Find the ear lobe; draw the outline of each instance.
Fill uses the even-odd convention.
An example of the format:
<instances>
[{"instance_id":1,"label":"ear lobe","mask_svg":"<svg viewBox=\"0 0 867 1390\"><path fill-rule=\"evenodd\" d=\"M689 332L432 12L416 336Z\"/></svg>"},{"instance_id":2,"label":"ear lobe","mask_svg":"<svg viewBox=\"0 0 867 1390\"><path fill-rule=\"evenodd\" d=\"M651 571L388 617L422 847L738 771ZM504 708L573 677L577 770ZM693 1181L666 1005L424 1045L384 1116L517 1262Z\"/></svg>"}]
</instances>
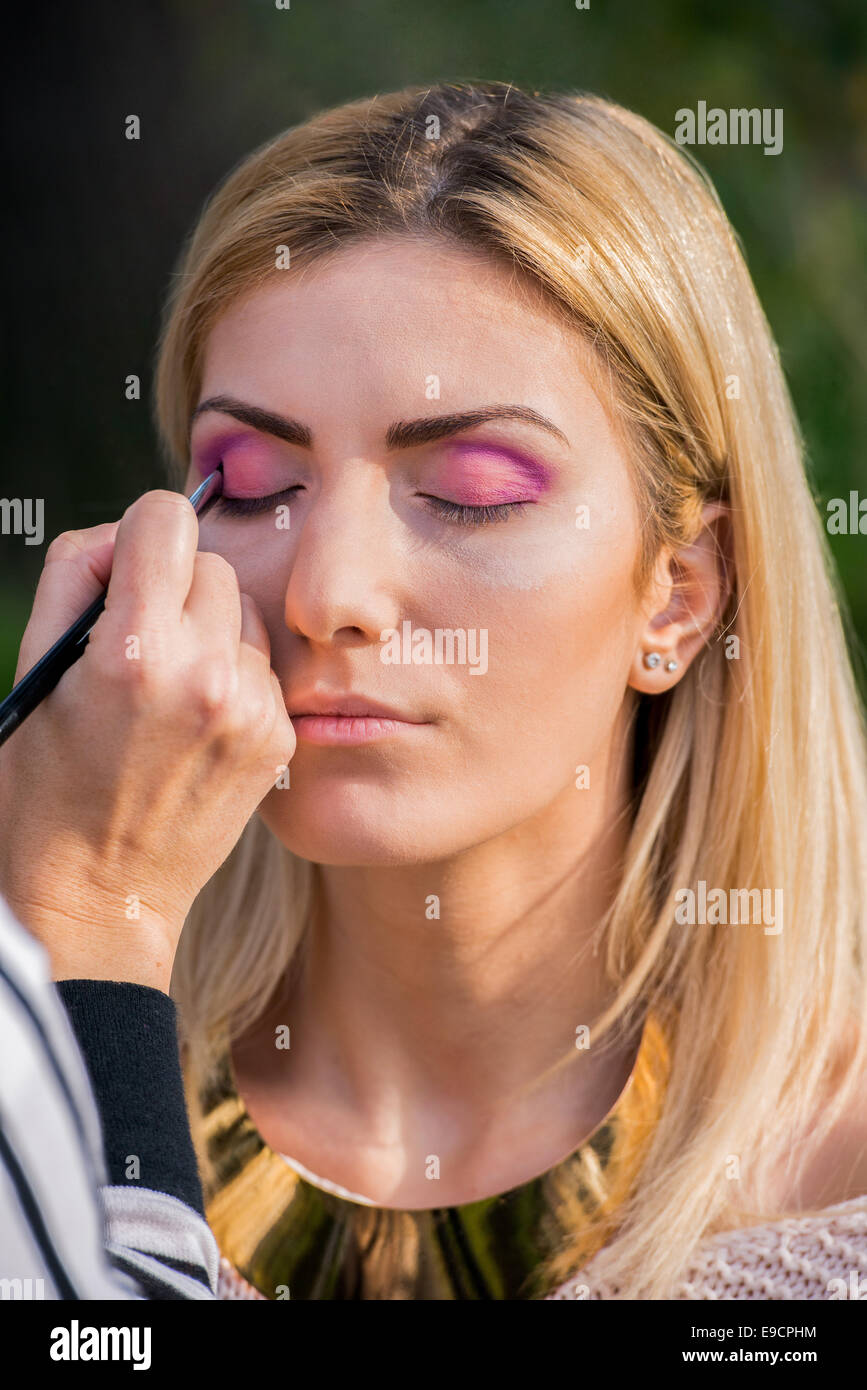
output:
<instances>
[{"instance_id":1,"label":"ear lobe","mask_svg":"<svg viewBox=\"0 0 867 1390\"><path fill-rule=\"evenodd\" d=\"M697 654L710 639L724 612L731 589L733 571L730 514L724 502L706 503L701 512L701 526L694 540L671 553L668 559L668 599L664 607L651 616L643 633L630 672L629 685L638 691L654 694L670 688L679 681Z\"/></svg>"}]
</instances>

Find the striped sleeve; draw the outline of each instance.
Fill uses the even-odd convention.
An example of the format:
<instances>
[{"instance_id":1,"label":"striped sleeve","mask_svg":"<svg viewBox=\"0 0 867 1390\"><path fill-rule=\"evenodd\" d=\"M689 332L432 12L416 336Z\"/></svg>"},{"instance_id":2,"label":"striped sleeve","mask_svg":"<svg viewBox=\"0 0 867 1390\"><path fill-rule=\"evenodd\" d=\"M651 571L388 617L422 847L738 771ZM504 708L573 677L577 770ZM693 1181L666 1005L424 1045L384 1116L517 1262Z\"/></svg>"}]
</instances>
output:
<instances>
[{"instance_id":1,"label":"striped sleeve","mask_svg":"<svg viewBox=\"0 0 867 1390\"><path fill-rule=\"evenodd\" d=\"M185 1108L172 1000L160 991L124 982L73 980L52 985L47 951L16 921L0 898L0 1206L0 1294L3 1298L96 1299L213 1299L216 1295L220 1255L203 1213L200 1182Z\"/></svg>"},{"instance_id":2,"label":"striped sleeve","mask_svg":"<svg viewBox=\"0 0 867 1390\"><path fill-rule=\"evenodd\" d=\"M151 1298L215 1298L219 1261L216 1243L205 1221L201 1185L189 1125L180 1066L175 1002L161 990L127 982L78 979L59 981L56 987L87 1065L101 1123L108 1182L99 1190L107 1225L106 1248L113 1265L133 1276Z\"/></svg>"}]
</instances>

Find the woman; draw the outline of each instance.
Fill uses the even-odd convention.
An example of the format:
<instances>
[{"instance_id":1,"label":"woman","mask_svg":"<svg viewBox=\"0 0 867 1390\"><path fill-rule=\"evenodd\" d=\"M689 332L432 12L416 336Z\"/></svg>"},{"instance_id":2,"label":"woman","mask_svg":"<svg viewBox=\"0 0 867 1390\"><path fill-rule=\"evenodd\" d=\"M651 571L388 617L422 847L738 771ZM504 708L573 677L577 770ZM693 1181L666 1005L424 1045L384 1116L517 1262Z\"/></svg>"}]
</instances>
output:
<instances>
[{"instance_id":1,"label":"woman","mask_svg":"<svg viewBox=\"0 0 867 1390\"><path fill-rule=\"evenodd\" d=\"M864 739L822 533L777 355L730 226L701 169L642 118L595 97L532 95L500 83L418 88L348 104L287 131L242 162L210 201L182 257L157 361L157 418L176 486L188 490L223 463L224 500L202 520L196 557L179 514L166 544L173 622L151 681L124 673L125 735L147 729L146 689L156 706L149 778L186 788L149 842L131 810L115 810L92 829L73 899L87 919L127 889L145 904L145 943L128 946L140 982L170 981L183 1029L187 1093L211 1224L224 1257L224 1295L281 1298L675 1297L718 1235L801 1221L814 1257L846 1221L867 1246ZM81 533L88 556L116 549L112 584L140 595L158 531L153 493L112 529ZM53 897L41 934L54 940L60 976L117 967L117 937L84 955ZM211 699L181 648L178 595L202 661L240 632L241 675L222 665ZM209 838L200 827L232 802L231 757L248 771L233 804L244 833L222 815ZM99 622L92 636L104 678L118 657ZM198 683L194 721L167 675ZM264 698L263 652L280 683L273 707ZM257 719L242 715L256 656ZM110 874L96 873L95 843L109 846ZM249 812L270 753L270 788Z\"/></svg>"}]
</instances>

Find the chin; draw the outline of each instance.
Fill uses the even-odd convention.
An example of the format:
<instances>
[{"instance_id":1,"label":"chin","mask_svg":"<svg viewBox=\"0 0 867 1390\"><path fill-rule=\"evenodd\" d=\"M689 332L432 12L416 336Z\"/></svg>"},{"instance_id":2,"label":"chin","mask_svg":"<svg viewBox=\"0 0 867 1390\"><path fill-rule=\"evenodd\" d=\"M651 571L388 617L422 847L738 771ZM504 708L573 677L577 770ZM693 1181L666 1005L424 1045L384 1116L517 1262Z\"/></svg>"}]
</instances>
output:
<instances>
[{"instance_id":1,"label":"chin","mask_svg":"<svg viewBox=\"0 0 867 1390\"><path fill-rule=\"evenodd\" d=\"M393 867L419 863L440 858L437 853L421 852L419 844L406 835L397 840L393 834L376 837L368 831L355 836L344 833L336 834L332 831L327 834L306 833L292 834L275 832L283 845L298 857L323 865L350 867Z\"/></svg>"},{"instance_id":2,"label":"chin","mask_svg":"<svg viewBox=\"0 0 867 1390\"><path fill-rule=\"evenodd\" d=\"M360 806L354 797L352 805L340 804L341 798L303 798L290 807L278 800L274 805L272 796L291 795L287 792L272 794L259 809L260 817L279 841L296 856L316 863L335 866L382 867L405 865L435 860L454 850L451 845L439 845L430 819L421 824L417 811L411 814L392 809L387 813L376 814L367 796L367 806Z\"/></svg>"}]
</instances>

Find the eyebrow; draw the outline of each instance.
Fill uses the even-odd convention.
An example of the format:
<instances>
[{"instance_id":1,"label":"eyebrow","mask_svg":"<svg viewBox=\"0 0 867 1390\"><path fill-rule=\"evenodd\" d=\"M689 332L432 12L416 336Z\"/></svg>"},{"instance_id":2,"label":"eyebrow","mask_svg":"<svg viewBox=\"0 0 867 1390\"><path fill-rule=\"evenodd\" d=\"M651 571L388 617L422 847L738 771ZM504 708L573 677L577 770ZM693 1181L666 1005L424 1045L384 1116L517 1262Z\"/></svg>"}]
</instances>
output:
<instances>
[{"instance_id":1,"label":"eyebrow","mask_svg":"<svg viewBox=\"0 0 867 1390\"><path fill-rule=\"evenodd\" d=\"M519 405L492 405L465 412L395 422L390 425L385 436L386 448L393 449L412 447L450 436L478 425L501 419L515 420L537 426L569 445L568 437L551 421L530 407ZM259 431L263 431L302 448L313 448L313 433L307 426L296 420L275 413L226 395L217 395L202 402L195 408L190 421L190 434L195 420L208 410L227 414Z\"/></svg>"}]
</instances>

